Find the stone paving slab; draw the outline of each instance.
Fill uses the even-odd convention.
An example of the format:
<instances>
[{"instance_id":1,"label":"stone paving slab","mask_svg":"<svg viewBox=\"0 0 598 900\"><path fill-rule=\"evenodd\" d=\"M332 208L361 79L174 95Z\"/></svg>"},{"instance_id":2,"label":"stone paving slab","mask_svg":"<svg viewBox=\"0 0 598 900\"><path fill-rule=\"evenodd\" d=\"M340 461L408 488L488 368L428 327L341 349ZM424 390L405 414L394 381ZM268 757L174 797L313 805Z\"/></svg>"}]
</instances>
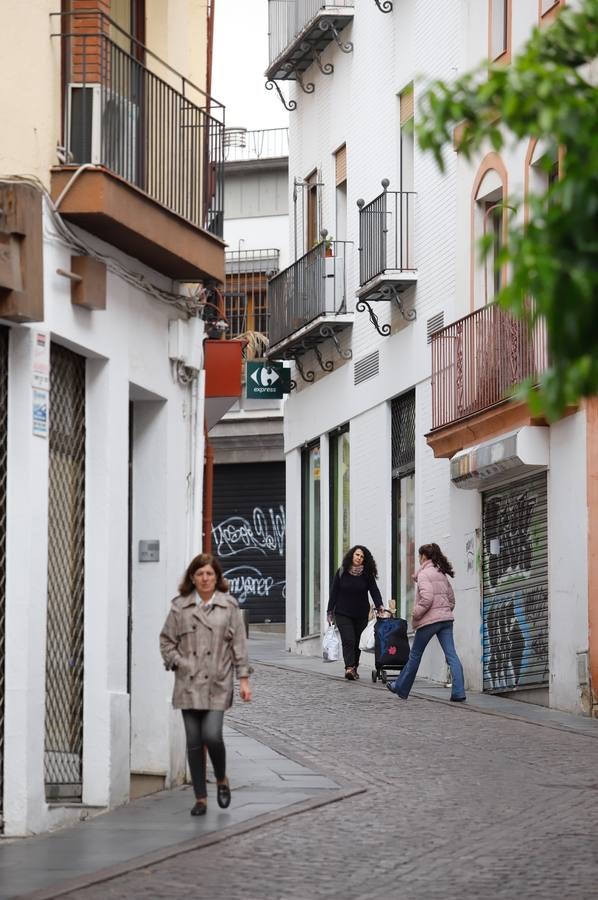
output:
<instances>
[{"instance_id":1,"label":"stone paving slab","mask_svg":"<svg viewBox=\"0 0 598 900\"><path fill-rule=\"evenodd\" d=\"M233 833L268 821L277 816L335 800L345 795L346 790L336 782L273 750L261 742L227 727L225 733L233 801L228 810L221 810L216 804L214 783L208 784L209 806L207 816L194 818L188 815L194 800L192 790L187 786L141 798L114 811L97 815L83 823L43 836L0 842L0 896L3 900L20 896L53 897L76 885L95 883L94 874L104 869L114 873L120 867L124 871L169 855Z\"/></svg>"}]
</instances>

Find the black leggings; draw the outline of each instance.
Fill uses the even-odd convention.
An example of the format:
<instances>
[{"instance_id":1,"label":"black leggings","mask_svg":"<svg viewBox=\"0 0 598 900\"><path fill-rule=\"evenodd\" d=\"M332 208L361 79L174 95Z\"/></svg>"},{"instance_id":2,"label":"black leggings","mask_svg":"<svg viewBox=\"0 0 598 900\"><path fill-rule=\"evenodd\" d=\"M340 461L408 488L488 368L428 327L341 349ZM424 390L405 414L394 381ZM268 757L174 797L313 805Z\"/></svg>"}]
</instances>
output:
<instances>
[{"instance_id":1,"label":"black leggings","mask_svg":"<svg viewBox=\"0 0 598 900\"><path fill-rule=\"evenodd\" d=\"M368 622L368 617L361 619L354 619L344 615L336 613L335 620L341 636L344 663L346 668L353 667L358 668L360 657L359 642L361 635Z\"/></svg>"},{"instance_id":2,"label":"black leggings","mask_svg":"<svg viewBox=\"0 0 598 900\"><path fill-rule=\"evenodd\" d=\"M223 781L226 776L226 755L222 732L224 712L215 710L182 709L182 713L186 733L187 753L191 776L196 799L205 799L207 795L206 784L206 764L205 749L207 748L214 770L217 781Z\"/></svg>"}]
</instances>

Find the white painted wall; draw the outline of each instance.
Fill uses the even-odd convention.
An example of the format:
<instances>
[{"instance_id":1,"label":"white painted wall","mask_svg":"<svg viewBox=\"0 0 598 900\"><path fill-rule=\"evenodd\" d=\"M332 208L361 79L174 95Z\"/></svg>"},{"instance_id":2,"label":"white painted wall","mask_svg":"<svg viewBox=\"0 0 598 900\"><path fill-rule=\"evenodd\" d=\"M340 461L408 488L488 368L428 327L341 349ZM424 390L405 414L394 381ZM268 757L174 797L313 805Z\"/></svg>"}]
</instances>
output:
<instances>
[{"instance_id":1,"label":"white painted wall","mask_svg":"<svg viewBox=\"0 0 598 900\"><path fill-rule=\"evenodd\" d=\"M441 310L447 325L484 303L478 285L472 296L470 281L472 184L487 148L470 164L448 147L445 153L446 171L441 176L432 158L415 149L417 287L404 296L417 310L417 322L407 323L382 303L376 309L381 321L391 323L393 335L380 338L364 312L355 314L353 327L341 335L341 345L352 350L352 361L341 360L331 343L322 345L323 356L336 362L332 374L322 373L313 354L304 354L303 365L316 374L314 384L305 384L297 373L297 387L285 404L285 449L288 469L287 646L297 652L320 652L314 641L296 643L300 632L300 519L301 502L300 448L319 436L324 450L327 434L342 423L350 422L352 542L363 541L371 548L379 564L382 595L389 599L391 550L390 399L415 386L416 390L416 544L437 541L455 565L456 620L455 641L463 662L468 690L482 689L481 588L481 494L451 485L448 460L435 459L424 437L432 425L430 373L431 355L426 340L426 321ZM294 90L298 108L290 117L289 197L289 243L292 251L295 236L292 198L293 178L304 178L317 168L323 181L321 225L334 235L334 152L346 142L348 174L348 241L352 241L347 270L347 304L351 311L358 283L359 221L356 200L371 201L380 191L381 178L390 178L390 190L398 189L399 91L415 78L416 101L432 78L450 79L479 63L488 53L487 3L474 0L444 3L441 17L435 0L404 0L388 15L379 14L374 5L356 4L354 23L342 32L342 40L353 42L353 52L344 54L333 43L323 53L321 61L334 63L334 75L322 76L314 66L306 73L316 86L313 95ZM587 602L585 432L582 413L552 426L549 480L550 600L550 702L553 707L580 712L582 707L576 669L577 653L587 649ZM508 190L521 195L524 189L527 142L507 148L501 156L509 174ZM520 46L538 20L537 0L513 3L513 52ZM377 348L380 354L379 375L355 386L354 363ZM425 655L419 674L443 681L447 670L439 648L432 645ZM322 546L328 548L328 513L322 513ZM466 541L473 541L474 567L467 570Z\"/></svg>"},{"instance_id":2,"label":"white painted wall","mask_svg":"<svg viewBox=\"0 0 598 900\"><path fill-rule=\"evenodd\" d=\"M34 333L46 329L57 342L86 357L86 495L83 806L113 806L128 800L131 770L164 775L167 783L180 781L185 773L181 721L169 711L173 676L163 670L158 647L158 634L187 562L187 534L196 532L194 516L201 518L201 468L193 495L187 485L191 451L190 389L173 381L168 356L168 322L181 314L109 272L106 311L91 311L71 306L69 282L56 274L56 268L70 269L70 250L54 236L47 216L44 249L45 321L35 326L13 326L10 333L7 534L5 761L5 834L37 833L78 817L80 810L46 806L43 763L44 737L48 506L48 440L31 434L31 385ZM133 620L132 697L127 689L128 527L128 424L130 395L135 403L133 454ZM160 539L160 562L137 563L137 541L141 538ZM155 283L171 283L111 249L111 255L144 273Z\"/></svg>"},{"instance_id":3,"label":"white painted wall","mask_svg":"<svg viewBox=\"0 0 598 900\"><path fill-rule=\"evenodd\" d=\"M280 269L284 268L290 264L288 242L288 215L279 216L267 216L243 218L225 219L224 228L224 238L226 242L228 251L247 251L272 248L280 251Z\"/></svg>"}]
</instances>

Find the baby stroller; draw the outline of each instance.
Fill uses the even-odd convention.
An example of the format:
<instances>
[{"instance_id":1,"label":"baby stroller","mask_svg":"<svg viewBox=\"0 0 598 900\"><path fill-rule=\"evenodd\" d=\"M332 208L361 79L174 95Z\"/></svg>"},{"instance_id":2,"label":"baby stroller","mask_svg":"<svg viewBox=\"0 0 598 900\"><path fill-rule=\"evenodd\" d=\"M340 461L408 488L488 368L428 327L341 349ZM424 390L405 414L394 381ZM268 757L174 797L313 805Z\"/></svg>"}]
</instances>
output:
<instances>
[{"instance_id":1,"label":"baby stroller","mask_svg":"<svg viewBox=\"0 0 598 900\"><path fill-rule=\"evenodd\" d=\"M375 670L372 670L371 676L374 684L379 678L383 683L387 683L387 672L391 670L395 672L400 672L407 662L410 650L409 641L407 635L408 624L405 619L388 617L389 618L378 618L374 627L374 635L375 639L374 654Z\"/></svg>"}]
</instances>

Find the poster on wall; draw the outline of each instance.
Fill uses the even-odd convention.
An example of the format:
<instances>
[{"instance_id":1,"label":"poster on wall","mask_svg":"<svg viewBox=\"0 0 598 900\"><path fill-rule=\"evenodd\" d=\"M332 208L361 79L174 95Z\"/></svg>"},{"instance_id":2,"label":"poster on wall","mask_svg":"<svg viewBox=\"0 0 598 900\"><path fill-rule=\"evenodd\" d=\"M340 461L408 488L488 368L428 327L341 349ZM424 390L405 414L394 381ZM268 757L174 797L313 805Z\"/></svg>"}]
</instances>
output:
<instances>
[{"instance_id":1,"label":"poster on wall","mask_svg":"<svg viewBox=\"0 0 598 900\"><path fill-rule=\"evenodd\" d=\"M285 468L283 462L219 465L215 466L212 526L212 550L220 560L232 594L243 608L248 610L250 622L282 623L285 619L285 603L286 591L285 568L286 518L285 505Z\"/></svg>"}]
</instances>

